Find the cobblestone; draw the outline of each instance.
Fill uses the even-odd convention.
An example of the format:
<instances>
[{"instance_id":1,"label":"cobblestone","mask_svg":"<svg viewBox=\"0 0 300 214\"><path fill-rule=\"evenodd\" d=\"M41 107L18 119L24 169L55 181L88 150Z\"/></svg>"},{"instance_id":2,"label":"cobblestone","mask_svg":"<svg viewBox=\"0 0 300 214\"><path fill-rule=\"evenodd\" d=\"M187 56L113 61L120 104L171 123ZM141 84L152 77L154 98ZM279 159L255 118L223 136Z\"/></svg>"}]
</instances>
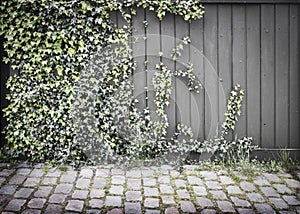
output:
<instances>
[{"instance_id":1,"label":"cobblestone","mask_svg":"<svg viewBox=\"0 0 300 214\"><path fill-rule=\"evenodd\" d=\"M127 171L119 167L114 168L113 165L108 165L96 167L86 167L76 170L67 166L67 171L62 171L57 167L52 167L45 172L44 165L32 166L19 164L17 168L7 169L0 169L0 213L6 214L11 213L44 213L48 214L73 213L109 213L113 214L128 213L145 213L149 214L164 213L174 214L179 213L239 213L243 214L262 213L275 213L285 214L300 213L300 202L299 181L288 173L281 172L276 174L263 173L252 179L237 172L233 172L242 180L238 184L224 171L201 171L194 165L183 167L183 171L180 172L167 165L160 167L147 167L135 168Z\"/></svg>"}]
</instances>

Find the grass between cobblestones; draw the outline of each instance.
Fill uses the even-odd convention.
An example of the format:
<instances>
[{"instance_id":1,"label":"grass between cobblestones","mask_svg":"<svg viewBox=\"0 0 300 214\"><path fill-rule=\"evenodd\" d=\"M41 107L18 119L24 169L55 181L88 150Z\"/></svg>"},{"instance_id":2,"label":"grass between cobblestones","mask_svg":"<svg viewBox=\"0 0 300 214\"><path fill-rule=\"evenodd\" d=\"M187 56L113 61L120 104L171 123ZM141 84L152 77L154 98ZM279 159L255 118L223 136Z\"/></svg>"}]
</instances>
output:
<instances>
[{"instance_id":1,"label":"grass between cobblestones","mask_svg":"<svg viewBox=\"0 0 300 214\"><path fill-rule=\"evenodd\" d=\"M23 163L11 165L3 162L0 166L0 213L7 213L130 213L253 213L300 213L300 167L295 167L293 172L287 172L283 170L273 173L257 170L252 175L226 166L209 164L197 165L185 165L178 169L167 165L129 168L113 165L85 166L76 169L69 166L53 166L42 164L31 165Z\"/></svg>"}]
</instances>

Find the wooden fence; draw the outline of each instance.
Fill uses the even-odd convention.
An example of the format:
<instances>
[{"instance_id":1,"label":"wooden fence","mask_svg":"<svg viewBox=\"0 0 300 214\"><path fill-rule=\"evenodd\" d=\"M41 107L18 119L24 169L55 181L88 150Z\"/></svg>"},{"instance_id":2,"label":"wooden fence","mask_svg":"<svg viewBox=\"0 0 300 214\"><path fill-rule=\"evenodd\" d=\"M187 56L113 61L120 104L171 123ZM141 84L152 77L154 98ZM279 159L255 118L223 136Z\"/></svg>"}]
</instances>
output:
<instances>
[{"instance_id":1,"label":"wooden fence","mask_svg":"<svg viewBox=\"0 0 300 214\"><path fill-rule=\"evenodd\" d=\"M132 22L134 28L132 40L133 52L137 62L137 71L133 78L136 89L135 94L139 100L144 100L147 95L149 100L139 103L141 107L149 106L153 111L154 107L153 101L154 97L151 87L151 83L155 68L155 64L162 60L171 70L183 68L189 62L193 63L195 74L205 88L198 94L190 93L182 79L176 79L173 83L172 101L168 109L171 126L169 132L174 131L175 123L182 122L191 126L193 130L200 139L206 139L215 135L218 126L223 122L226 105L226 101L233 86L238 83L247 91L242 106L242 114L232 137L253 136L255 144L267 150L286 149L292 150L299 155L300 151L300 102L299 98L300 86L300 68L299 64L300 38L300 5L298 0L284 1L259 1L255 0L241 1L229 1L205 0L205 14L203 19L189 23L184 22L182 18L168 14L160 23L154 13L140 9ZM181 41L179 40L188 35L191 39L191 44L186 46L178 62L173 62L170 57L172 49ZM1 64L1 108L7 104L4 99L5 90L3 86L7 75L5 65ZM116 13L114 17L116 23L121 27L123 20ZM1 130L4 123L1 112ZM159 57L158 52L163 52L163 56ZM3 56L3 47L0 52Z\"/></svg>"}]
</instances>

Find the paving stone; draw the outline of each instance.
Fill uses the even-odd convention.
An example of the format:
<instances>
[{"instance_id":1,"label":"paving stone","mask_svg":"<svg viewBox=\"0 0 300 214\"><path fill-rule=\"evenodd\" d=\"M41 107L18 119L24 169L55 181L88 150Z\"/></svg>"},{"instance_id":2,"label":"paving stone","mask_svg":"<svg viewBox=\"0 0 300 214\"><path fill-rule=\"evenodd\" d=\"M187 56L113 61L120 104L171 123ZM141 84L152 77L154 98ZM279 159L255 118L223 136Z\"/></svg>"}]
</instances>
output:
<instances>
[{"instance_id":1,"label":"paving stone","mask_svg":"<svg viewBox=\"0 0 300 214\"><path fill-rule=\"evenodd\" d=\"M77 199L86 199L88 195L89 191L87 190L75 190L72 195L72 198Z\"/></svg>"},{"instance_id":2,"label":"paving stone","mask_svg":"<svg viewBox=\"0 0 300 214\"><path fill-rule=\"evenodd\" d=\"M44 170L42 169L33 169L29 175L29 177L38 177L39 178L43 176L44 174Z\"/></svg>"},{"instance_id":3,"label":"paving stone","mask_svg":"<svg viewBox=\"0 0 300 214\"><path fill-rule=\"evenodd\" d=\"M40 198L32 198L28 203L27 207L28 206L30 208L40 209L43 208L44 205L46 201L46 199Z\"/></svg>"},{"instance_id":4,"label":"paving stone","mask_svg":"<svg viewBox=\"0 0 300 214\"><path fill-rule=\"evenodd\" d=\"M136 190L140 190L141 188L141 180L139 179L128 179L127 182L127 189Z\"/></svg>"},{"instance_id":5,"label":"paving stone","mask_svg":"<svg viewBox=\"0 0 300 214\"><path fill-rule=\"evenodd\" d=\"M170 176L160 176L159 175L158 180L159 183L168 184L170 183Z\"/></svg>"},{"instance_id":6,"label":"paving stone","mask_svg":"<svg viewBox=\"0 0 300 214\"><path fill-rule=\"evenodd\" d=\"M25 168L21 168L17 170L16 173L16 174L21 175L29 175L31 171L31 169Z\"/></svg>"},{"instance_id":7,"label":"paving stone","mask_svg":"<svg viewBox=\"0 0 300 214\"><path fill-rule=\"evenodd\" d=\"M276 213L273 209L269 204L254 204L255 207L258 212L258 213L263 214L274 214Z\"/></svg>"},{"instance_id":8,"label":"paving stone","mask_svg":"<svg viewBox=\"0 0 300 214\"><path fill-rule=\"evenodd\" d=\"M66 210L71 211L78 212L82 212L84 206L84 202L80 200L69 200L66 207Z\"/></svg>"},{"instance_id":9,"label":"paving stone","mask_svg":"<svg viewBox=\"0 0 300 214\"><path fill-rule=\"evenodd\" d=\"M144 188L144 196L148 197L149 196L159 196L158 189L157 188L145 187Z\"/></svg>"},{"instance_id":10,"label":"paving stone","mask_svg":"<svg viewBox=\"0 0 300 214\"><path fill-rule=\"evenodd\" d=\"M114 175L124 175L125 173L123 169L118 168L114 168L111 170L111 174Z\"/></svg>"},{"instance_id":11,"label":"paving stone","mask_svg":"<svg viewBox=\"0 0 300 214\"><path fill-rule=\"evenodd\" d=\"M274 208L281 209L287 209L288 207L288 206L284 200L280 198L269 198L269 201L276 207Z\"/></svg>"},{"instance_id":12,"label":"paving stone","mask_svg":"<svg viewBox=\"0 0 300 214\"><path fill-rule=\"evenodd\" d=\"M235 213L235 210L230 202L226 201L217 201L217 204L219 208L222 212L223 213Z\"/></svg>"},{"instance_id":13,"label":"paving stone","mask_svg":"<svg viewBox=\"0 0 300 214\"><path fill-rule=\"evenodd\" d=\"M186 174L190 175L191 174L195 174L196 172L196 170L197 166L193 165L185 165L187 166L183 166L183 168Z\"/></svg>"},{"instance_id":14,"label":"paving stone","mask_svg":"<svg viewBox=\"0 0 300 214\"><path fill-rule=\"evenodd\" d=\"M133 178L141 178L141 170L139 169L134 169L132 170L126 171L126 177Z\"/></svg>"},{"instance_id":15,"label":"paving stone","mask_svg":"<svg viewBox=\"0 0 300 214\"><path fill-rule=\"evenodd\" d=\"M31 178L27 178L24 183L23 186L28 187L34 187L38 186L39 182L40 182L40 178L32 177Z\"/></svg>"},{"instance_id":16,"label":"paving stone","mask_svg":"<svg viewBox=\"0 0 300 214\"><path fill-rule=\"evenodd\" d=\"M58 184L56 188L55 189L54 193L61 193L66 194L70 193L73 187L73 185L71 184L64 183L62 184Z\"/></svg>"},{"instance_id":17,"label":"paving stone","mask_svg":"<svg viewBox=\"0 0 300 214\"><path fill-rule=\"evenodd\" d=\"M220 186L219 182L215 181L207 181L206 184L207 188L212 189L222 189L222 186Z\"/></svg>"},{"instance_id":18,"label":"paving stone","mask_svg":"<svg viewBox=\"0 0 300 214\"><path fill-rule=\"evenodd\" d=\"M255 214L255 211L253 209L239 208L237 210L239 214Z\"/></svg>"},{"instance_id":19,"label":"paving stone","mask_svg":"<svg viewBox=\"0 0 300 214\"><path fill-rule=\"evenodd\" d=\"M292 188L296 188L300 189L300 182L294 179L284 179L284 180L287 184L288 187Z\"/></svg>"},{"instance_id":20,"label":"paving stone","mask_svg":"<svg viewBox=\"0 0 300 214\"><path fill-rule=\"evenodd\" d=\"M95 188L101 188L101 189L105 187L107 183L105 178L95 178L93 182L93 183L92 187Z\"/></svg>"},{"instance_id":21,"label":"paving stone","mask_svg":"<svg viewBox=\"0 0 300 214\"><path fill-rule=\"evenodd\" d=\"M174 204L175 204L174 196L161 196L162 202L162 203L167 205Z\"/></svg>"},{"instance_id":22,"label":"paving stone","mask_svg":"<svg viewBox=\"0 0 300 214\"><path fill-rule=\"evenodd\" d=\"M92 178L93 176L93 170L88 168L85 168L81 169L79 176L81 178Z\"/></svg>"},{"instance_id":23,"label":"paving stone","mask_svg":"<svg viewBox=\"0 0 300 214\"><path fill-rule=\"evenodd\" d=\"M249 200L253 202L265 202L265 199L258 193L248 193L246 194Z\"/></svg>"},{"instance_id":24,"label":"paving stone","mask_svg":"<svg viewBox=\"0 0 300 214\"><path fill-rule=\"evenodd\" d=\"M147 210L146 208L145 213L146 214L160 214L161 213L160 210Z\"/></svg>"},{"instance_id":25,"label":"paving stone","mask_svg":"<svg viewBox=\"0 0 300 214\"><path fill-rule=\"evenodd\" d=\"M14 173L15 171L16 170L8 169L2 169L4 170L0 171L0 176L3 177L8 177Z\"/></svg>"},{"instance_id":26,"label":"paving stone","mask_svg":"<svg viewBox=\"0 0 300 214\"><path fill-rule=\"evenodd\" d=\"M176 192L178 196L178 198L183 199L190 199L190 195L188 191L185 189L179 189L181 190L176 190Z\"/></svg>"},{"instance_id":27,"label":"paving stone","mask_svg":"<svg viewBox=\"0 0 300 214\"><path fill-rule=\"evenodd\" d=\"M96 172L96 177L106 177L110 175L109 169L97 169Z\"/></svg>"},{"instance_id":28,"label":"paving stone","mask_svg":"<svg viewBox=\"0 0 300 214\"><path fill-rule=\"evenodd\" d=\"M22 214L40 214L41 212L41 210L27 209L23 211Z\"/></svg>"},{"instance_id":29,"label":"paving stone","mask_svg":"<svg viewBox=\"0 0 300 214\"><path fill-rule=\"evenodd\" d=\"M243 194L243 193L239 187L237 186L227 186L226 189L228 193L228 194L233 195L238 195Z\"/></svg>"},{"instance_id":30,"label":"paving stone","mask_svg":"<svg viewBox=\"0 0 300 214\"><path fill-rule=\"evenodd\" d=\"M260 186L270 186L270 185L269 181L265 178L261 176L257 177L256 177L253 182L257 185Z\"/></svg>"},{"instance_id":31,"label":"paving stone","mask_svg":"<svg viewBox=\"0 0 300 214\"><path fill-rule=\"evenodd\" d=\"M279 211L279 214L296 214L296 212L290 211Z\"/></svg>"},{"instance_id":32,"label":"paving stone","mask_svg":"<svg viewBox=\"0 0 300 214\"><path fill-rule=\"evenodd\" d=\"M5 185L1 187L0 190L0 195L13 195L15 192L17 188L17 187L13 185Z\"/></svg>"},{"instance_id":33,"label":"paving stone","mask_svg":"<svg viewBox=\"0 0 300 214\"><path fill-rule=\"evenodd\" d=\"M179 212L177 208L173 207L168 207L167 209L166 207L165 214L179 214Z\"/></svg>"},{"instance_id":34,"label":"paving stone","mask_svg":"<svg viewBox=\"0 0 300 214\"><path fill-rule=\"evenodd\" d=\"M195 194L195 195L202 196L206 196L207 194L206 188L202 186L194 186L192 187Z\"/></svg>"},{"instance_id":35,"label":"paving stone","mask_svg":"<svg viewBox=\"0 0 300 214\"><path fill-rule=\"evenodd\" d=\"M71 183L75 182L77 174L78 173L74 171L71 171L67 172L68 173L62 175L60 179L60 182Z\"/></svg>"},{"instance_id":36,"label":"paving stone","mask_svg":"<svg viewBox=\"0 0 300 214\"><path fill-rule=\"evenodd\" d=\"M256 191L256 187L251 183L246 181L242 181L240 184L240 186L244 191L248 192L252 192Z\"/></svg>"},{"instance_id":37,"label":"paving stone","mask_svg":"<svg viewBox=\"0 0 300 214\"><path fill-rule=\"evenodd\" d=\"M97 199L91 199L89 202L89 206L92 208L96 208L101 209L104 205L103 200Z\"/></svg>"},{"instance_id":38,"label":"paving stone","mask_svg":"<svg viewBox=\"0 0 300 214\"><path fill-rule=\"evenodd\" d=\"M270 197L280 197L280 196L275 190L273 187L260 187L261 190L265 196Z\"/></svg>"},{"instance_id":39,"label":"paving stone","mask_svg":"<svg viewBox=\"0 0 300 214\"><path fill-rule=\"evenodd\" d=\"M125 182L125 177L123 176L112 176L112 181L111 182L112 184L116 184L123 185Z\"/></svg>"},{"instance_id":40,"label":"paving stone","mask_svg":"<svg viewBox=\"0 0 300 214\"><path fill-rule=\"evenodd\" d=\"M90 179L78 179L76 183L76 188L81 189L88 189L90 184Z\"/></svg>"},{"instance_id":41,"label":"paving stone","mask_svg":"<svg viewBox=\"0 0 300 214\"><path fill-rule=\"evenodd\" d=\"M57 178L61 176L62 172L57 168L54 168L50 169L48 173L47 172L45 176L48 177L52 177Z\"/></svg>"},{"instance_id":42,"label":"paving stone","mask_svg":"<svg viewBox=\"0 0 300 214\"><path fill-rule=\"evenodd\" d=\"M266 178L269 182L273 182L277 183L281 182L281 179L276 175L269 173L263 173L264 177L266 177Z\"/></svg>"},{"instance_id":43,"label":"paving stone","mask_svg":"<svg viewBox=\"0 0 300 214\"><path fill-rule=\"evenodd\" d=\"M288 173L282 171L276 174L278 175L278 176L286 178L292 178L292 175Z\"/></svg>"},{"instance_id":44,"label":"paving stone","mask_svg":"<svg viewBox=\"0 0 300 214\"><path fill-rule=\"evenodd\" d=\"M26 200L20 199L12 199L5 208L5 210L14 211L20 211L25 203L26 203Z\"/></svg>"},{"instance_id":45,"label":"paving stone","mask_svg":"<svg viewBox=\"0 0 300 214\"><path fill-rule=\"evenodd\" d=\"M170 170L170 175L172 178L176 178L180 176L180 173L178 171L174 170Z\"/></svg>"},{"instance_id":46,"label":"paving stone","mask_svg":"<svg viewBox=\"0 0 300 214\"><path fill-rule=\"evenodd\" d=\"M224 185L227 185L234 184L234 182L230 177L226 176L220 176L219 178L221 183Z\"/></svg>"},{"instance_id":47,"label":"paving stone","mask_svg":"<svg viewBox=\"0 0 300 214\"><path fill-rule=\"evenodd\" d=\"M210 193L211 193L213 198L216 199L227 199L227 197L225 193L223 191L219 190L211 190Z\"/></svg>"},{"instance_id":48,"label":"paving stone","mask_svg":"<svg viewBox=\"0 0 300 214\"><path fill-rule=\"evenodd\" d=\"M161 184L160 187L160 192L163 194L174 194L174 188L173 190L172 186L165 184Z\"/></svg>"},{"instance_id":49,"label":"paving stone","mask_svg":"<svg viewBox=\"0 0 300 214\"><path fill-rule=\"evenodd\" d=\"M298 200L297 200L296 196L291 196L285 195L281 197L289 204L287 205L296 206L300 205L300 201Z\"/></svg>"},{"instance_id":50,"label":"paving stone","mask_svg":"<svg viewBox=\"0 0 300 214\"><path fill-rule=\"evenodd\" d=\"M41 184L44 185L55 185L57 182L57 178L55 177L46 177L42 180Z\"/></svg>"},{"instance_id":51,"label":"paving stone","mask_svg":"<svg viewBox=\"0 0 300 214\"><path fill-rule=\"evenodd\" d=\"M122 209L116 208L113 209L108 211L107 214L123 214L123 213Z\"/></svg>"},{"instance_id":52,"label":"paving stone","mask_svg":"<svg viewBox=\"0 0 300 214\"><path fill-rule=\"evenodd\" d=\"M141 205L140 203L126 202L125 203L125 214L141 214L142 212Z\"/></svg>"},{"instance_id":53,"label":"paving stone","mask_svg":"<svg viewBox=\"0 0 300 214\"><path fill-rule=\"evenodd\" d=\"M6 180L6 178L2 177L0 177L0 187Z\"/></svg>"},{"instance_id":54,"label":"paving stone","mask_svg":"<svg viewBox=\"0 0 300 214\"><path fill-rule=\"evenodd\" d=\"M196 213L196 209L193 203L189 201L180 201L180 207L183 212L194 213Z\"/></svg>"},{"instance_id":55,"label":"paving stone","mask_svg":"<svg viewBox=\"0 0 300 214\"><path fill-rule=\"evenodd\" d=\"M282 184L274 184L273 186L279 193L284 194L284 193L291 194L292 193L291 189L289 189L286 185Z\"/></svg>"},{"instance_id":56,"label":"paving stone","mask_svg":"<svg viewBox=\"0 0 300 214\"><path fill-rule=\"evenodd\" d=\"M146 186L156 186L157 184L157 182L155 178L143 178L143 185Z\"/></svg>"},{"instance_id":57,"label":"paving stone","mask_svg":"<svg viewBox=\"0 0 300 214\"><path fill-rule=\"evenodd\" d=\"M207 207L213 207L213 204L211 200L207 198L201 197L196 197L196 200L198 204L202 207L206 208Z\"/></svg>"},{"instance_id":58,"label":"paving stone","mask_svg":"<svg viewBox=\"0 0 300 214\"><path fill-rule=\"evenodd\" d=\"M52 187L48 186L40 186L36 192L35 191L34 196L40 198L44 198L48 197L51 191L52 191Z\"/></svg>"},{"instance_id":59,"label":"paving stone","mask_svg":"<svg viewBox=\"0 0 300 214\"><path fill-rule=\"evenodd\" d=\"M195 176L187 176L187 179L190 185L203 185L203 183L201 179Z\"/></svg>"},{"instance_id":60,"label":"paving stone","mask_svg":"<svg viewBox=\"0 0 300 214\"><path fill-rule=\"evenodd\" d=\"M176 179L175 182L175 186L178 188L186 188L186 181L181 179Z\"/></svg>"},{"instance_id":61,"label":"paving stone","mask_svg":"<svg viewBox=\"0 0 300 214\"><path fill-rule=\"evenodd\" d=\"M111 186L109 190L110 195L111 194L118 195L123 195L124 188L122 187L124 186Z\"/></svg>"},{"instance_id":62,"label":"paving stone","mask_svg":"<svg viewBox=\"0 0 300 214\"><path fill-rule=\"evenodd\" d=\"M35 189L27 188L22 188L18 190L14 195L15 198L29 198L30 196L34 190Z\"/></svg>"},{"instance_id":63,"label":"paving stone","mask_svg":"<svg viewBox=\"0 0 300 214\"><path fill-rule=\"evenodd\" d=\"M217 178L218 178L216 173L211 171L200 171L199 174L204 177L205 180L217 180Z\"/></svg>"},{"instance_id":64,"label":"paving stone","mask_svg":"<svg viewBox=\"0 0 300 214\"><path fill-rule=\"evenodd\" d=\"M13 185L17 185L21 184L25 181L26 177L27 176L21 175L17 175L17 174L15 175L10 179L8 183Z\"/></svg>"},{"instance_id":65,"label":"paving stone","mask_svg":"<svg viewBox=\"0 0 300 214\"><path fill-rule=\"evenodd\" d=\"M159 199L155 198L146 198L144 202L144 206L148 208L158 208L159 206Z\"/></svg>"},{"instance_id":66,"label":"paving stone","mask_svg":"<svg viewBox=\"0 0 300 214\"><path fill-rule=\"evenodd\" d=\"M240 207L251 207L251 205L247 200L241 199L237 197L231 197L231 201L233 202L235 206Z\"/></svg>"},{"instance_id":67,"label":"paving stone","mask_svg":"<svg viewBox=\"0 0 300 214\"><path fill-rule=\"evenodd\" d=\"M142 169L141 172L143 177L150 177L154 175L154 170L148 169Z\"/></svg>"},{"instance_id":68,"label":"paving stone","mask_svg":"<svg viewBox=\"0 0 300 214\"><path fill-rule=\"evenodd\" d=\"M99 209L87 209L86 212L86 214L101 214L101 210ZM106 212L109 213L111 212Z\"/></svg>"},{"instance_id":69,"label":"paving stone","mask_svg":"<svg viewBox=\"0 0 300 214\"><path fill-rule=\"evenodd\" d=\"M141 191L127 191L125 195L127 201L141 201L142 199L142 195Z\"/></svg>"},{"instance_id":70,"label":"paving stone","mask_svg":"<svg viewBox=\"0 0 300 214\"><path fill-rule=\"evenodd\" d=\"M108 207L121 207L122 205L122 200L121 196L106 196L105 206L106 205Z\"/></svg>"},{"instance_id":71,"label":"paving stone","mask_svg":"<svg viewBox=\"0 0 300 214\"><path fill-rule=\"evenodd\" d=\"M91 189L90 193L90 197L93 198L101 198L105 196L105 191L101 189Z\"/></svg>"},{"instance_id":72,"label":"paving stone","mask_svg":"<svg viewBox=\"0 0 300 214\"><path fill-rule=\"evenodd\" d=\"M51 195L49 199L49 203L62 204L65 200L67 196L68 195L60 194L54 194L52 195Z\"/></svg>"},{"instance_id":73,"label":"paving stone","mask_svg":"<svg viewBox=\"0 0 300 214\"><path fill-rule=\"evenodd\" d=\"M211 209L205 209L201 211L201 214L216 214L217 212L215 210Z\"/></svg>"}]
</instances>

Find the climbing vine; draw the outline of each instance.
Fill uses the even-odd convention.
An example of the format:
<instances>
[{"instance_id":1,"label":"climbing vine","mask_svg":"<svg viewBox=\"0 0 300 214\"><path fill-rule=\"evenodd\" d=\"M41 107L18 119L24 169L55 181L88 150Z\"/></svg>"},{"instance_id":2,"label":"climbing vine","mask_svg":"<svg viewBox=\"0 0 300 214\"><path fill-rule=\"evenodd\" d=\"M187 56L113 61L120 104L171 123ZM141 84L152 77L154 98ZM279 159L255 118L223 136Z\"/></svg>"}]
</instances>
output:
<instances>
[{"instance_id":1,"label":"climbing vine","mask_svg":"<svg viewBox=\"0 0 300 214\"><path fill-rule=\"evenodd\" d=\"M2 153L11 158L22 158L37 162L51 160L57 162L104 161L129 161L133 159L151 159L168 155L170 151L180 153L191 151L203 152L215 150L216 144L210 141L200 142L193 138L190 128L182 124L178 124L177 131L169 141L166 136L169 124L166 111L170 99L172 77L188 78L188 86L191 91L197 92L203 87L193 73L193 65L189 64L186 71L180 70L172 72L163 64L159 62L153 80L157 120L152 120L148 107L141 111L136 107L136 101L133 95L133 85L130 78L136 67L129 43L130 29L130 21L136 13L135 7L142 7L155 12L160 21L168 13L179 15L186 21L196 20L203 16L204 8L199 0L172 1L144 0L140 1L72 0L12 0L3 2L0 8L0 35L5 37L4 47L7 55L4 59L18 74L10 77L7 82L7 87L10 91L7 98L10 103L4 111L8 124L5 130L7 145L2 149ZM229 129L233 129L239 113L242 92L235 90L238 94L232 94L223 128L223 135L227 134ZM119 29L111 19L112 11L119 11L127 25ZM176 60L184 46L179 43L172 52L172 59ZM189 136L182 144L178 145L181 135ZM191 41L186 37L181 42L186 45ZM146 28L149 22L143 21ZM215 138L213 142L221 142Z\"/></svg>"}]
</instances>

